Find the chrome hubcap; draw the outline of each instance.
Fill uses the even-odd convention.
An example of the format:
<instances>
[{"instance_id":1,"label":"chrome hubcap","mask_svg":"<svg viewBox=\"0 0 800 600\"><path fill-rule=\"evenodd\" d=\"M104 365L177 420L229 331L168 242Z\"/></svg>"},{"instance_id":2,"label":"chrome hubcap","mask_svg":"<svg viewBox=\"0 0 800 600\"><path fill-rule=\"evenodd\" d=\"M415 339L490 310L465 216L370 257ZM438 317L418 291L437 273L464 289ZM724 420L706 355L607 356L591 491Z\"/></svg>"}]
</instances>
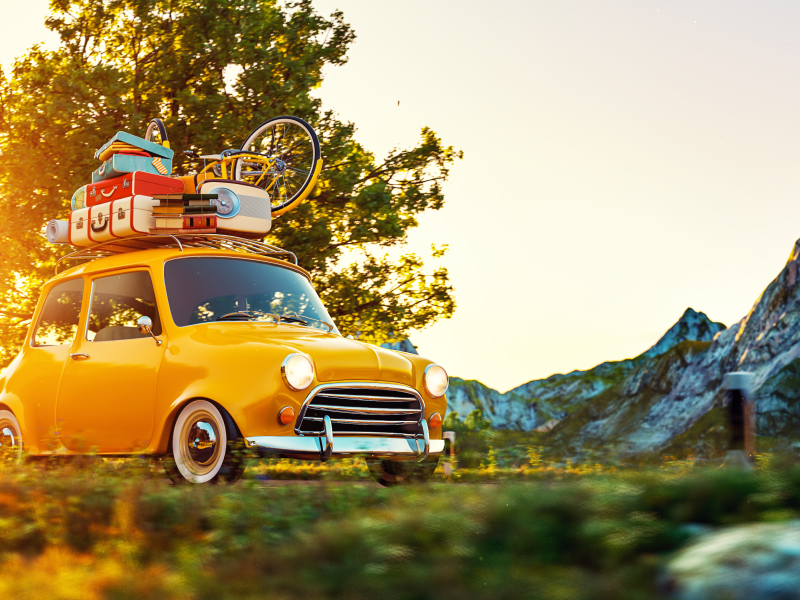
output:
<instances>
[{"instance_id":1,"label":"chrome hubcap","mask_svg":"<svg viewBox=\"0 0 800 600\"><path fill-rule=\"evenodd\" d=\"M0 429L0 448L7 449L15 449L17 446L17 437L14 430L8 426L2 426Z\"/></svg>"},{"instance_id":2,"label":"chrome hubcap","mask_svg":"<svg viewBox=\"0 0 800 600\"><path fill-rule=\"evenodd\" d=\"M205 411L196 411L186 422L183 428L182 435L183 442L181 447L184 463L191 472L197 475L202 475L211 471L217 463L220 452L220 446L219 441L220 437L219 426L214 416Z\"/></svg>"}]
</instances>

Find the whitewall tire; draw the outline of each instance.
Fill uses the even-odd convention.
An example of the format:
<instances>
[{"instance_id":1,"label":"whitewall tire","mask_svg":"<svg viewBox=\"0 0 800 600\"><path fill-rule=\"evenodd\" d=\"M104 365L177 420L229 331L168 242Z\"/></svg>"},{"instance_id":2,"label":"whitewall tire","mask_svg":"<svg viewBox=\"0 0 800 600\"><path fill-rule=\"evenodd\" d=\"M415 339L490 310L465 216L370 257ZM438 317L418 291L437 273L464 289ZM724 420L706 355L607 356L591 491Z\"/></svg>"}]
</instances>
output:
<instances>
[{"instance_id":1,"label":"whitewall tire","mask_svg":"<svg viewBox=\"0 0 800 600\"><path fill-rule=\"evenodd\" d=\"M4 460L8 460L18 463L22 460L22 438L19 424L14 414L7 410L3 409L0 412L0 454Z\"/></svg>"},{"instance_id":2,"label":"whitewall tire","mask_svg":"<svg viewBox=\"0 0 800 600\"><path fill-rule=\"evenodd\" d=\"M225 461L228 448L228 437L223 416L218 408L212 403L206 400L196 400L191 402L182 409L175 422L173 429L171 449L176 468L184 479L192 483L206 483L211 481L217 476Z\"/></svg>"}]
</instances>

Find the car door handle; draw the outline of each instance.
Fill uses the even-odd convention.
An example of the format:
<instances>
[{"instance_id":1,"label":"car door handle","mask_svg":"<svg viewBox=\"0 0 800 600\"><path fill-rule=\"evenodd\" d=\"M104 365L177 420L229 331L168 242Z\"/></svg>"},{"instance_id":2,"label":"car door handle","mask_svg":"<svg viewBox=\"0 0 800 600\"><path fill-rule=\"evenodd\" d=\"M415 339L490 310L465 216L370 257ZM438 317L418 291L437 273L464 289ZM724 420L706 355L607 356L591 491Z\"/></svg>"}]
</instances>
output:
<instances>
[{"instance_id":1,"label":"car door handle","mask_svg":"<svg viewBox=\"0 0 800 600\"><path fill-rule=\"evenodd\" d=\"M84 353L72 353L71 352L70 357L75 360L82 360L89 359L91 355Z\"/></svg>"}]
</instances>

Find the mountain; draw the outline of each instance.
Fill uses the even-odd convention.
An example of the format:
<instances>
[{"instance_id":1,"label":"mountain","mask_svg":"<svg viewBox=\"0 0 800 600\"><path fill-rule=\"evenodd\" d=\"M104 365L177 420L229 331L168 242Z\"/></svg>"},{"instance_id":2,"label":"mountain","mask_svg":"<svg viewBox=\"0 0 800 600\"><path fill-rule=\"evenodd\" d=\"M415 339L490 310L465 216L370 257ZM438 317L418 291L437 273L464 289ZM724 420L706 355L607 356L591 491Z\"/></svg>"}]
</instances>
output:
<instances>
[{"instance_id":1,"label":"mountain","mask_svg":"<svg viewBox=\"0 0 800 600\"><path fill-rule=\"evenodd\" d=\"M654 360L685 342L695 342L708 345L716 334L725 329L724 325L711 321L706 315L689 308L655 345L636 358L614 362L603 363L587 371L574 371L567 374L557 374L541 380L534 380L502 394L476 381L467 381L457 378L451 378L451 386L448 395L448 409L457 411L461 415L465 415L475 409L480 409L494 428L524 430L532 430L553 419L561 421L578 411L591 400L612 390L613 394L620 384L643 369L647 370Z\"/></svg>"},{"instance_id":2,"label":"mountain","mask_svg":"<svg viewBox=\"0 0 800 600\"><path fill-rule=\"evenodd\" d=\"M800 286L797 279L800 266L800 239L781 272L767 287L744 318L728 328L709 319L705 314L688 309L657 343L636 358L602 364L587 371L575 371L529 382L503 394L474 381L452 378L448 398L449 408L463 416L479 408L494 427L528 431L548 425L543 442L551 452L572 456L591 449L639 453L692 450L701 454L724 438L724 396L721 386L723 376L730 371L748 371L753 373L758 436L787 440L800 434Z\"/></svg>"}]
</instances>

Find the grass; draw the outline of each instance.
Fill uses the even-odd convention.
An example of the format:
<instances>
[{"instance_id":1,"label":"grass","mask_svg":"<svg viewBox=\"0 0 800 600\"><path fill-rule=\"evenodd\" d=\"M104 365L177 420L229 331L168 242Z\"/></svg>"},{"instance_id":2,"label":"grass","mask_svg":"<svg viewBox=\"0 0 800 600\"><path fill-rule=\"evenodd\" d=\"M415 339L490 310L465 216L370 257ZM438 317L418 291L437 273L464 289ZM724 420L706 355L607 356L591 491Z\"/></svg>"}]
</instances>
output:
<instances>
[{"instance_id":1,"label":"grass","mask_svg":"<svg viewBox=\"0 0 800 600\"><path fill-rule=\"evenodd\" d=\"M797 518L800 507L800 468L764 455L754 471L741 471L666 458L659 467L635 468L623 465L548 463L534 447L523 463L516 466L490 460L481 468L457 471L456 481L477 481L477 486L444 483L439 473L428 486L385 489L366 481L366 471L355 461L331 461L327 467L307 463L303 470L289 461L268 461L249 470L250 477L234 486L174 486L165 482L156 464L136 460L91 460L84 464L0 467L0 596L19 598L143 599L368 598L501 598L640 599L661 598L657 576L664 562L700 528ZM263 479L303 475L323 480L318 484L264 485Z\"/></svg>"}]
</instances>

